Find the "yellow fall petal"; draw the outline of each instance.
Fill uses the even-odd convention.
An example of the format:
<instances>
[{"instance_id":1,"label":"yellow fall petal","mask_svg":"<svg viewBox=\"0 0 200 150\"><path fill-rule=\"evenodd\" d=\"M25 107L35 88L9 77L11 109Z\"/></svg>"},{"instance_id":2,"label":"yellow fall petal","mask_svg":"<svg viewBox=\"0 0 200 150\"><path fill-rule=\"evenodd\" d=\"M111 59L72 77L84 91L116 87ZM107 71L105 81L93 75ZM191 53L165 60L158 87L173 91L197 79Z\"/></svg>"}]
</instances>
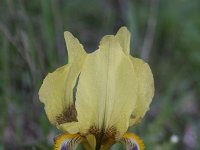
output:
<instances>
[{"instance_id":1,"label":"yellow fall petal","mask_svg":"<svg viewBox=\"0 0 200 150\"><path fill-rule=\"evenodd\" d=\"M131 113L134 108L137 98L137 80L132 63L129 58L129 57L124 54L121 47L119 43L114 36L105 36L100 43L100 46L98 50L88 55L87 59L86 59L79 78L79 82L77 88L76 102L76 106L78 114L79 126L83 132L88 130L92 125L96 126L101 130L105 130L111 127L115 127L119 134L123 134L127 129L129 124L129 120Z\"/></svg>"},{"instance_id":2,"label":"yellow fall petal","mask_svg":"<svg viewBox=\"0 0 200 150\"><path fill-rule=\"evenodd\" d=\"M137 75L138 89L138 93L137 91L138 98L136 104L136 108L132 109L133 111L130 120L129 125L131 126L137 123L145 114L148 109L153 97L154 93L154 84L153 75L150 68L148 64L143 61L143 60L136 58L130 56L130 58L134 67L136 75Z\"/></svg>"},{"instance_id":3,"label":"yellow fall petal","mask_svg":"<svg viewBox=\"0 0 200 150\"><path fill-rule=\"evenodd\" d=\"M66 134L62 134L58 136L54 139L55 141L55 145L54 150L76 150L78 146L81 142L85 141L85 139L78 134L72 134L64 133Z\"/></svg>"},{"instance_id":4,"label":"yellow fall petal","mask_svg":"<svg viewBox=\"0 0 200 150\"><path fill-rule=\"evenodd\" d=\"M125 133L122 137L120 141L126 145L126 150L144 150L145 148L143 141L136 135L133 133L127 132L129 133Z\"/></svg>"}]
</instances>

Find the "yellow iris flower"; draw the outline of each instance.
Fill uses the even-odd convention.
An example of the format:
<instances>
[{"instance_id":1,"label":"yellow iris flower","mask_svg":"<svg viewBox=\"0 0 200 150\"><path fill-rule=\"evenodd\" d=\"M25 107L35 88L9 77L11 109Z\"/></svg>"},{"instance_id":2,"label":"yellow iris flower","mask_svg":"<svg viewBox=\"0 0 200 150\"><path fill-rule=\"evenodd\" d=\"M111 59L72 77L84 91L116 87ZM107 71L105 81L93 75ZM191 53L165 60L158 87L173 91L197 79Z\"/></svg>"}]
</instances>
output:
<instances>
[{"instance_id":1,"label":"yellow iris flower","mask_svg":"<svg viewBox=\"0 0 200 150\"><path fill-rule=\"evenodd\" d=\"M86 53L83 47L78 40L71 33L66 31L64 35L66 42L68 52L69 60L68 64L61 67L52 73L49 73L44 80L39 92L39 97L41 102L44 103L47 116L51 123L64 132L63 134L56 137L55 140L55 150L75 150L78 144L82 143L86 150L108 150L115 142L120 142L125 144L128 150L144 150L144 143L133 133L127 133L128 128L139 122L149 108L154 92L154 84L152 72L147 63L140 59L130 56L130 33L125 26L119 29L116 35L107 35L103 37L97 50L91 53Z\"/></svg>"}]
</instances>

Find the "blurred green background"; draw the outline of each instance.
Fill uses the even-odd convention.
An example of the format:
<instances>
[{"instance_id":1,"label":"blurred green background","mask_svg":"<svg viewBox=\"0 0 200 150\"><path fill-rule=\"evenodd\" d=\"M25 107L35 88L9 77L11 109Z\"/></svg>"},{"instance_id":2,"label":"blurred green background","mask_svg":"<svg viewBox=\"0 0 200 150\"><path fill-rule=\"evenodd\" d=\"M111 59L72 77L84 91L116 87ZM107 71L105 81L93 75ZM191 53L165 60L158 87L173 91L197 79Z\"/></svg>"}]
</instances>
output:
<instances>
[{"instance_id":1,"label":"blurred green background","mask_svg":"<svg viewBox=\"0 0 200 150\"><path fill-rule=\"evenodd\" d=\"M60 133L48 121L44 111L43 106L38 99L38 91L46 74L67 63L67 54L63 36L63 31L68 30L78 37L88 51L95 50L101 37L106 34L114 34L121 26L126 25L132 34L131 49L132 55L142 58L150 64L154 75L156 91L151 107L143 121L137 126L129 129L136 133L144 140L147 150L200 150L200 91L200 0L104 0L7 0L1 0L0 9L0 150L7 149L53 149L53 137ZM112 149L122 149L120 145L114 145Z\"/></svg>"}]
</instances>

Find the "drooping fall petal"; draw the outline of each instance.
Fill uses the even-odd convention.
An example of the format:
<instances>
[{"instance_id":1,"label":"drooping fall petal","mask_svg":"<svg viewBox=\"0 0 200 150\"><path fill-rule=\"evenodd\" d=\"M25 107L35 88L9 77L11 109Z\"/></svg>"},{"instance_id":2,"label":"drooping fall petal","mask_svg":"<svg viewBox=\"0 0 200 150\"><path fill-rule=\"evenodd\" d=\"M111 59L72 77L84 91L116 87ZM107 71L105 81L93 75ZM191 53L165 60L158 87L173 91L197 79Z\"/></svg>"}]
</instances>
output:
<instances>
[{"instance_id":1,"label":"drooping fall petal","mask_svg":"<svg viewBox=\"0 0 200 150\"><path fill-rule=\"evenodd\" d=\"M84 141L85 139L79 135L77 134L70 134L66 133L58 136L54 139L55 141L55 148L53 149L58 150L76 150L76 149L80 143Z\"/></svg>"},{"instance_id":2,"label":"drooping fall petal","mask_svg":"<svg viewBox=\"0 0 200 150\"><path fill-rule=\"evenodd\" d=\"M121 139L120 142L121 142L126 146L126 150L144 150L145 146L144 148L144 144L143 142L138 136L133 133L128 132L130 133L125 133Z\"/></svg>"}]
</instances>

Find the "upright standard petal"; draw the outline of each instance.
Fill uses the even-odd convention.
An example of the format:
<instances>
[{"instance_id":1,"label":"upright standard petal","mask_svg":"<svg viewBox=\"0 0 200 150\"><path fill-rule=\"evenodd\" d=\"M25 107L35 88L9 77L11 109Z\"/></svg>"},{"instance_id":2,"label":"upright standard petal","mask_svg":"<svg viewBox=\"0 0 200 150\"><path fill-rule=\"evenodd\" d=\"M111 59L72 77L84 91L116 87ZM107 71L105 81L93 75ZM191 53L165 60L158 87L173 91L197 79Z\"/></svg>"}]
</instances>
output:
<instances>
[{"instance_id":1,"label":"upright standard petal","mask_svg":"<svg viewBox=\"0 0 200 150\"><path fill-rule=\"evenodd\" d=\"M132 109L133 111L130 120L129 125L131 126L137 123L145 114L148 109L153 97L154 93L154 84L153 75L150 68L148 64L143 61L143 60L136 58L130 56L135 72L137 76L138 83L138 91L137 93L138 97L136 105L136 108Z\"/></svg>"},{"instance_id":2,"label":"upright standard petal","mask_svg":"<svg viewBox=\"0 0 200 150\"><path fill-rule=\"evenodd\" d=\"M81 56L85 55L86 52L85 51L82 45L83 44L80 44L79 40L73 36L70 32L66 31L64 33L64 37L66 42L66 46L68 51L68 55L69 63L71 63L75 61L78 61Z\"/></svg>"},{"instance_id":3,"label":"upright standard petal","mask_svg":"<svg viewBox=\"0 0 200 150\"><path fill-rule=\"evenodd\" d=\"M87 132L87 130L93 126L97 128L97 132L110 136L106 133L117 134L123 134L127 129L129 124L129 120L131 113L134 108L137 98L137 90L138 84L135 72L132 63L129 58L129 57L124 54L120 45L118 41L114 36L105 36L101 41L99 49L93 53L88 56L85 62L80 75L79 79L79 83L77 89L77 97L76 105L78 114L79 126L81 130Z\"/></svg>"},{"instance_id":4,"label":"upright standard petal","mask_svg":"<svg viewBox=\"0 0 200 150\"><path fill-rule=\"evenodd\" d=\"M125 27L121 27L118 31L116 35L115 36L118 41L120 44L122 48L122 49L126 55L129 55L130 51L130 41L131 35L127 28Z\"/></svg>"},{"instance_id":5,"label":"upright standard petal","mask_svg":"<svg viewBox=\"0 0 200 150\"><path fill-rule=\"evenodd\" d=\"M48 117L51 122L59 128L63 130L67 131L71 133L79 132L77 124L77 112L76 110L74 100L75 102L75 97L73 97L73 91L76 84L83 64L86 57L86 51L85 53L83 47L79 42L71 33L67 32L65 32L65 37L67 45L67 47L69 55L69 64L62 67L58 69L54 72L47 75L47 76L44 80L40 90L39 93L40 100L45 104L45 109Z\"/></svg>"},{"instance_id":6,"label":"upright standard petal","mask_svg":"<svg viewBox=\"0 0 200 150\"><path fill-rule=\"evenodd\" d=\"M68 102L72 103L73 99L73 89L75 86L78 80L78 77L80 73L86 57L87 55L82 45L70 32L66 31L64 34L65 40L66 40L66 44L68 52L69 63L70 67L69 74L67 77L66 86L66 93L65 97L68 101Z\"/></svg>"}]
</instances>

